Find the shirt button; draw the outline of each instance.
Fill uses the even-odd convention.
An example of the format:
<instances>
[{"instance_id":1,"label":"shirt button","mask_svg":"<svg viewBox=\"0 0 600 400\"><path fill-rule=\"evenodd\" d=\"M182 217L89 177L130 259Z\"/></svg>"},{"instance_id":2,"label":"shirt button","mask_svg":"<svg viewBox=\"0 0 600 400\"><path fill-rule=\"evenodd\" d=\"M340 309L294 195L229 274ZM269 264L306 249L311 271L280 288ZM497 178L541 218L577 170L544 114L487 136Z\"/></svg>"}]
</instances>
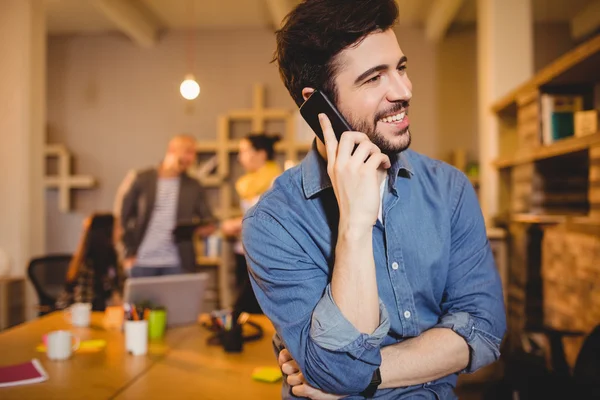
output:
<instances>
[{"instance_id":1,"label":"shirt button","mask_svg":"<svg viewBox=\"0 0 600 400\"><path fill-rule=\"evenodd\" d=\"M392 269L396 270L400 267L399 266L397 262L393 262L392 265Z\"/></svg>"},{"instance_id":2,"label":"shirt button","mask_svg":"<svg viewBox=\"0 0 600 400\"><path fill-rule=\"evenodd\" d=\"M407 320L408 319L411 317L411 312L407 310L407 311L404 312L404 316Z\"/></svg>"}]
</instances>

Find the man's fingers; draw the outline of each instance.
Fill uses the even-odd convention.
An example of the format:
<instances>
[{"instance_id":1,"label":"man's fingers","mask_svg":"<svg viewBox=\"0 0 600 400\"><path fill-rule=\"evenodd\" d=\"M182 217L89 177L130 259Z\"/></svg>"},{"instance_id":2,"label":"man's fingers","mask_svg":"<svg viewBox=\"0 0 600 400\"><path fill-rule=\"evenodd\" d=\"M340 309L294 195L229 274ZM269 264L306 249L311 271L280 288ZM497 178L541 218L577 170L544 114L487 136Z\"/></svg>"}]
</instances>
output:
<instances>
[{"instance_id":1,"label":"man's fingers","mask_svg":"<svg viewBox=\"0 0 600 400\"><path fill-rule=\"evenodd\" d=\"M382 153L377 153L379 154L373 154L366 163L366 165L372 168L377 169L381 168L382 169L388 169L391 167L391 163L389 157L386 155Z\"/></svg>"},{"instance_id":2,"label":"man's fingers","mask_svg":"<svg viewBox=\"0 0 600 400\"><path fill-rule=\"evenodd\" d=\"M292 387L292 394L298 397L308 397L307 394L307 390L308 386L303 384L295 386Z\"/></svg>"},{"instance_id":3,"label":"man's fingers","mask_svg":"<svg viewBox=\"0 0 600 400\"><path fill-rule=\"evenodd\" d=\"M287 383L291 386L294 386L306 383L303 374L300 372L294 374L288 375L287 379Z\"/></svg>"},{"instance_id":4,"label":"man's fingers","mask_svg":"<svg viewBox=\"0 0 600 400\"><path fill-rule=\"evenodd\" d=\"M352 159L355 165L353 166L357 167L366 162L372 155L381 153L381 151L376 145L369 141L362 141L358 146L352 155Z\"/></svg>"},{"instance_id":5,"label":"man's fingers","mask_svg":"<svg viewBox=\"0 0 600 400\"><path fill-rule=\"evenodd\" d=\"M279 366L282 367L284 363L288 362L288 361L292 360L292 356L291 355L287 349L284 349L279 352L278 359Z\"/></svg>"},{"instance_id":6,"label":"man's fingers","mask_svg":"<svg viewBox=\"0 0 600 400\"><path fill-rule=\"evenodd\" d=\"M300 372L300 370L298 365L295 360L291 360L289 361L284 363L281 368L283 373L287 375L295 374L299 372Z\"/></svg>"},{"instance_id":7,"label":"man's fingers","mask_svg":"<svg viewBox=\"0 0 600 400\"><path fill-rule=\"evenodd\" d=\"M367 135L361 132L347 131L342 136L339 143L337 154L338 163L344 164L352 156L356 146L364 142L370 142L370 141Z\"/></svg>"},{"instance_id":8,"label":"man's fingers","mask_svg":"<svg viewBox=\"0 0 600 400\"><path fill-rule=\"evenodd\" d=\"M320 113L318 117L323 133L325 141L325 145L328 159L328 162L332 164L335 162L337 152L338 142L329 119L324 113Z\"/></svg>"}]
</instances>

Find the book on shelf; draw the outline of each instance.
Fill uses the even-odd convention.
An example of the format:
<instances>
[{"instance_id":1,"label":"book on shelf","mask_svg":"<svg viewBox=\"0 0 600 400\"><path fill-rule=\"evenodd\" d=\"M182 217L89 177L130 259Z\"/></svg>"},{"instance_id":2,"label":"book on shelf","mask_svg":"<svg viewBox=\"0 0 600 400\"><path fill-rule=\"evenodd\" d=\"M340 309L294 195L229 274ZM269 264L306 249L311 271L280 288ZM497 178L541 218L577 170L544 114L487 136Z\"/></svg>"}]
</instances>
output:
<instances>
[{"instance_id":1,"label":"book on shelf","mask_svg":"<svg viewBox=\"0 0 600 400\"><path fill-rule=\"evenodd\" d=\"M588 110L586 111L580 111L575 113L574 120L574 132L576 137L581 137L594 134L598 132L599 120L599 114L600 114L598 110Z\"/></svg>"},{"instance_id":2,"label":"book on shelf","mask_svg":"<svg viewBox=\"0 0 600 400\"><path fill-rule=\"evenodd\" d=\"M574 124L574 114L579 111L583 111L583 96L579 95L557 95L544 93L540 96L541 116L541 139L543 145L549 145L560 139L573 136L575 131Z\"/></svg>"}]
</instances>

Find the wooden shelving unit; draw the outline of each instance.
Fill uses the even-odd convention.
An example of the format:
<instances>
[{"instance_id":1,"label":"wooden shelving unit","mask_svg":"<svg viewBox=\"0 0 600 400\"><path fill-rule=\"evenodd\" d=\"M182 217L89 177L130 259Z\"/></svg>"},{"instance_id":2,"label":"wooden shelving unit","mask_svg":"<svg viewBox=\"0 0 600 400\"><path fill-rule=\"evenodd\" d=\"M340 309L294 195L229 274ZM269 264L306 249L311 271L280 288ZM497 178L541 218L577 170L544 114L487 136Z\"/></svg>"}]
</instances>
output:
<instances>
[{"instance_id":1,"label":"wooden shelving unit","mask_svg":"<svg viewBox=\"0 0 600 400\"><path fill-rule=\"evenodd\" d=\"M511 219L514 222L524 223L531 224L556 224L566 222L570 216L564 215L538 214L518 213L520 214L514 214Z\"/></svg>"},{"instance_id":2,"label":"wooden shelving unit","mask_svg":"<svg viewBox=\"0 0 600 400\"><path fill-rule=\"evenodd\" d=\"M600 144L600 132L589 136L568 138L560 140L550 145L527 149L519 149L514 156L498 159L494 161L494 166L499 169L508 168L521 164L529 163L544 159L566 155L580 151L587 150Z\"/></svg>"},{"instance_id":3,"label":"wooden shelving unit","mask_svg":"<svg viewBox=\"0 0 600 400\"><path fill-rule=\"evenodd\" d=\"M509 219L516 222L529 223L545 223L552 220L560 222L555 215L585 214L592 218L600 216L600 167L598 163L600 156L600 132L588 136L564 138L549 145L541 145L539 97L541 93L580 93L585 96L587 109L598 108L600 96L598 86L600 82L600 35L597 35L559 58L543 69L530 80L521 85L496 102L492 107L499 120L500 134L500 155L492 164L500 171L500 214L510 215ZM568 178L572 177L581 179L583 173L588 178L578 190L588 194L584 205L578 199L571 204L567 201L548 212L529 208L523 198L543 197L544 192L551 183L558 169L561 179L565 181L565 193L569 190ZM533 215L537 218L523 218L523 215ZM552 199L556 204L558 195ZM551 214L545 219L541 216ZM572 195L571 200L578 196Z\"/></svg>"},{"instance_id":4,"label":"wooden shelving unit","mask_svg":"<svg viewBox=\"0 0 600 400\"><path fill-rule=\"evenodd\" d=\"M540 95L545 94L578 94L584 97L584 109L600 109L600 35L597 35L559 58L530 79L496 102L491 108L498 118L500 156L492 162L499 174L499 213L496 222L508 231L509 249L508 276L504 280L509 330L509 337L517 337L523 330L534 329L557 321L556 307L569 310L559 299L544 296L550 288L565 293L560 281L545 281L543 268L571 268L566 264L556 265L556 249L565 246L573 255L578 253L567 247L570 239L554 233L547 238L554 241L545 243L544 233L575 225L598 225L600 220L600 132L591 135L557 140L548 146L542 144ZM577 264L576 260L564 256L561 262ZM550 251L544 260L543 249Z\"/></svg>"},{"instance_id":5,"label":"wooden shelving unit","mask_svg":"<svg viewBox=\"0 0 600 400\"><path fill-rule=\"evenodd\" d=\"M213 156L217 157L215 172L200 179L204 187L218 191L218 208L213 210L214 215L221 220L242 215L234 200L234 179L232 175L232 155L238 152L240 139L232 137L231 128L233 123L242 121L251 123L251 132L265 132L266 123L272 121L283 122L285 126L281 141L277 143L275 149L278 154L283 154L286 160L296 163L310 150L312 143L301 142L297 141L296 124L297 115L292 110L273 108L267 108L265 104L265 89L261 84L255 84L253 94L253 105L251 109L233 110L218 116L218 130L216 140L199 142L196 147L196 151L199 156ZM235 300L234 279L234 271L233 242L224 238L221 242L221 257L206 257L201 253L197 256L197 267L204 270L216 267L218 278L218 307L223 308L230 307ZM196 250L204 247L201 243L196 243Z\"/></svg>"},{"instance_id":6,"label":"wooden shelving unit","mask_svg":"<svg viewBox=\"0 0 600 400\"><path fill-rule=\"evenodd\" d=\"M529 81L516 88L493 104L492 111L498 114L516 112L517 103L523 95L542 87L550 85L560 85L587 84L591 82L597 82L599 73L598 66L600 63L600 34L591 39L569 52L565 54L541 70Z\"/></svg>"}]
</instances>

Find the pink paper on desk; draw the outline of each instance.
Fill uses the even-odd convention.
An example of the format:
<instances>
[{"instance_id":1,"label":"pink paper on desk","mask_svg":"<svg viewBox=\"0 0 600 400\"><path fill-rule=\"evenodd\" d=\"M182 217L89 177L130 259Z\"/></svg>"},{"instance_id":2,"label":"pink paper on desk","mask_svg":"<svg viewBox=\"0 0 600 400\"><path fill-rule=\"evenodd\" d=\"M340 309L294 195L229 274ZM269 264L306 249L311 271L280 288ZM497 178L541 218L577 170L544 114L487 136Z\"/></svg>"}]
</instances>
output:
<instances>
[{"instance_id":1,"label":"pink paper on desk","mask_svg":"<svg viewBox=\"0 0 600 400\"><path fill-rule=\"evenodd\" d=\"M33 360L24 363L0 367L0 387L4 387L11 386L28 384L46 381L48 377L40 362L36 359L31 359Z\"/></svg>"}]
</instances>

